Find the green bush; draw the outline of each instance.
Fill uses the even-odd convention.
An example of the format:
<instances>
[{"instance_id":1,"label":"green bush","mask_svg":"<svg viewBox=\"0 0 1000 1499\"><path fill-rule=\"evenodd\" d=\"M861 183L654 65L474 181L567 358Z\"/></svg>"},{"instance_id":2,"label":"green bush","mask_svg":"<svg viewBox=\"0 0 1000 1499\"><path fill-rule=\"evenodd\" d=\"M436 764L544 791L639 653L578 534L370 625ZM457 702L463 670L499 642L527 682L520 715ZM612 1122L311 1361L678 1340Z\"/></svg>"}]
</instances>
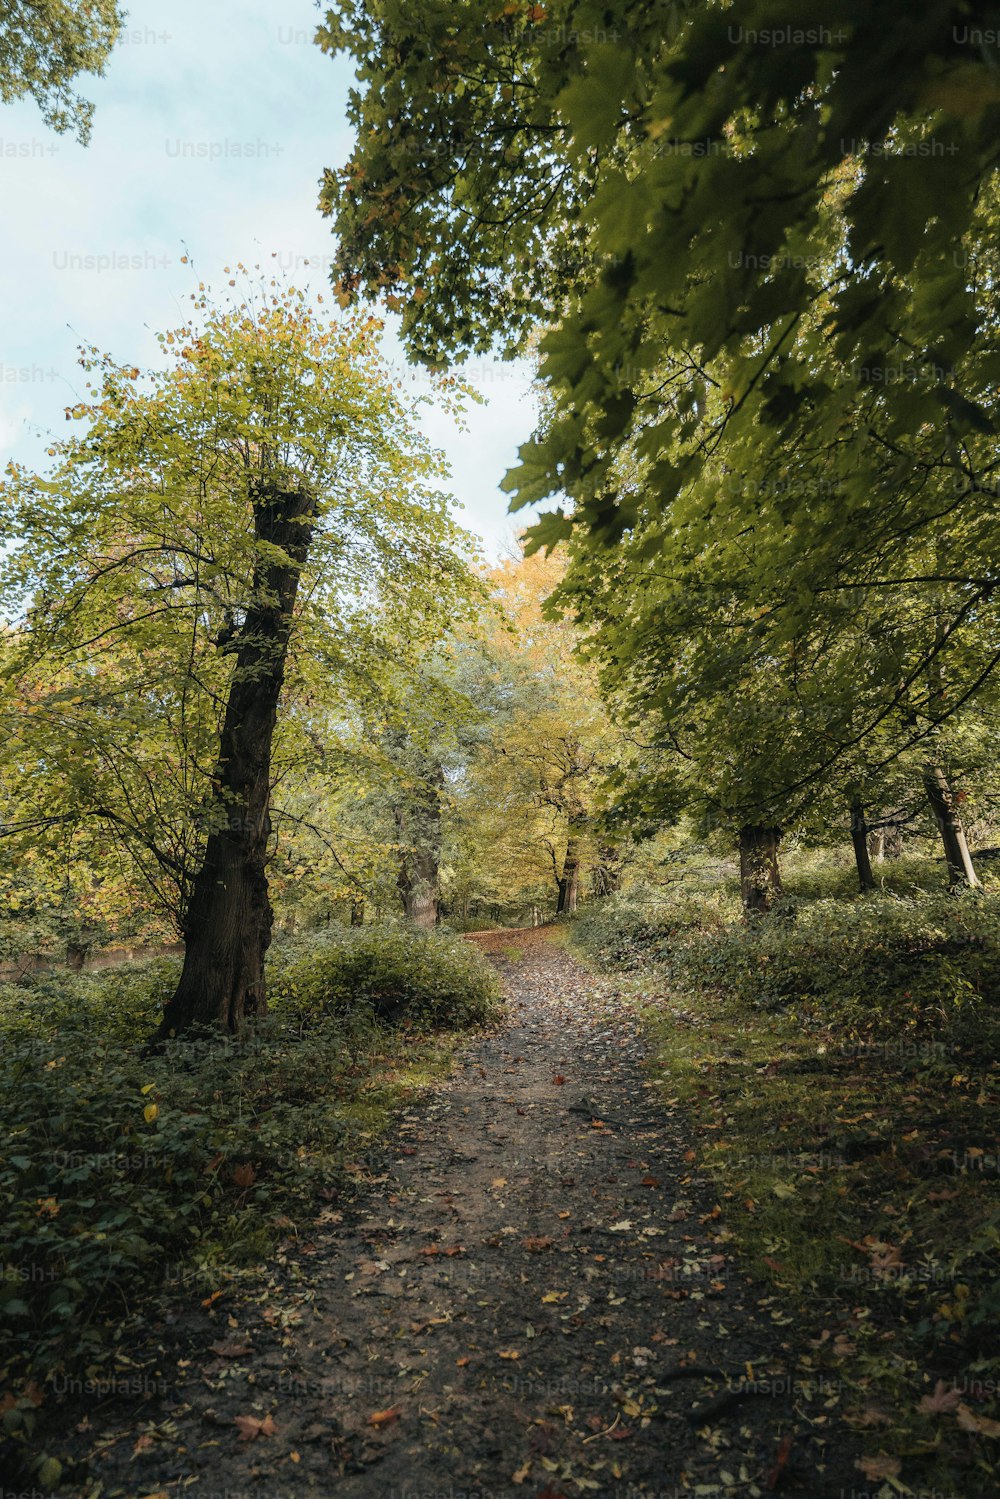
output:
<instances>
[{"instance_id":1,"label":"green bush","mask_svg":"<svg viewBox=\"0 0 1000 1499\"><path fill-rule=\"evenodd\" d=\"M573 922L571 940L601 966L631 970L668 961L686 935L694 931L719 930L738 914L738 901L729 889L718 885L706 890L694 890L679 884L673 887L660 887L613 895L583 907Z\"/></svg>"},{"instance_id":2,"label":"green bush","mask_svg":"<svg viewBox=\"0 0 1000 1499\"><path fill-rule=\"evenodd\" d=\"M344 929L301 943L290 941L276 952L269 975L269 1001L274 1014L291 1017L299 1025L311 1024L322 1015L343 1015L362 1008L379 1020L420 1030L468 1026L488 1020L499 999L500 987L494 970L472 944L459 937L398 927Z\"/></svg>"},{"instance_id":3,"label":"green bush","mask_svg":"<svg viewBox=\"0 0 1000 1499\"><path fill-rule=\"evenodd\" d=\"M914 892L906 897L882 891L857 899L785 897L766 919L747 925L740 916L735 890L669 893L660 890L602 902L577 921L573 937L598 963L632 969L654 962L679 990L732 995L751 1008L793 1012L808 1020L846 1025L858 1031L916 1030L972 1020L985 1002L992 1005L1000 991L1000 893Z\"/></svg>"}]
</instances>

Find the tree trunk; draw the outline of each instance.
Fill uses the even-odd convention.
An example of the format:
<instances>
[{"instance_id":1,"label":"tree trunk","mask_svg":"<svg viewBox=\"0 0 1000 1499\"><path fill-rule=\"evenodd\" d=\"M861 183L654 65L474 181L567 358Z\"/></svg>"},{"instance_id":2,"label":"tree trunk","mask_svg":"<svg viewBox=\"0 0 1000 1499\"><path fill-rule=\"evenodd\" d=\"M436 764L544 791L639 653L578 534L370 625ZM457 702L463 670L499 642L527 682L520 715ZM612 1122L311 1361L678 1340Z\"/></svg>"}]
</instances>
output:
<instances>
[{"instance_id":1,"label":"tree trunk","mask_svg":"<svg viewBox=\"0 0 1000 1499\"><path fill-rule=\"evenodd\" d=\"M890 820L883 831L883 852L886 860L897 860L902 857L903 841L903 828L901 823Z\"/></svg>"},{"instance_id":2,"label":"tree trunk","mask_svg":"<svg viewBox=\"0 0 1000 1499\"><path fill-rule=\"evenodd\" d=\"M568 837L562 872L558 880L557 915L575 913L578 901L579 873L579 840L577 834L571 829Z\"/></svg>"},{"instance_id":3,"label":"tree trunk","mask_svg":"<svg viewBox=\"0 0 1000 1499\"><path fill-rule=\"evenodd\" d=\"M73 941L67 943L66 954L66 963L71 972L79 972L83 970L89 947Z\"/></svg>"},{"instance_id":4,"label":"tree trunk","mask_svg":"<svg viewBox=\"0 0 1000 1499\"><path fill-rule=\"evenodd\" d=\"M851 835L855 856L860 888L862 892L876 888L869 855L868 834L863 805L859 797L851 801Z\"/></svg>"},{"instance_id":5,"label":"tree trunk","mask_svg":"<svg viewBox=\"0 0 1000 1499\"><path fill-rule=\"evenodd\" d=\"M952 888L963 884L978 889L980 883L972 862L957 805L957 800L941 767L935 763L924 766L923 781L926 793L939 828L949 872L949 883Z\"/></svg>"},{"instance_id":6,"label":"tree trunk","mask_svg":"<svg viewBox=\"0 0 1000 1499\"><path fill-rule=\"evenodd\" d=\"M269 814L271 749L299 578L311 539L314 499L307 491L290 492L262 485L253 498L256 538L286 554L287 562L270 554L257 559L245 618L232 634L236 663L230 686L213 783L212 830L208 837L204 861L195 878L184 922L185 958L177 990L167 1004L153 1043L203 1025L238 1035L247 1019L265 1010L264 959L271 940L272 916L264 862L271 826Z\"/></svg>"},{"instance_id":7,"label":"tree trunk","mask_svg":"<svg viewBox=\"0 0 1000 1499\"><path fill-rule=\"evenodd\" d=\"M397 883L406 917L419 927L434 928L438 917L438 889L441 837L442 793L444 778L442 766L435 766L420 781L419 789L406 806L398 806L394 811L402 852Z\"/></svg>"},{"instance_id":8,"label":"tree trunk","mask_svg":"<svg viewBox=\"0 0 1000 1499\"><path fill-rule=\"evenodd\" d=\"M621 884L621 866L619 849L613 845L601 844L598 849L597 859L592 878L593 891L596 897L600 897L617 892Z\"/></svg>"},{"instance_id":9,"label":"tree trunk","mask_svg":"<svg viewBox=\"0 0 1000 1499\"><path fill-rule=\"evenodd\" d=\"M782 891L778 858L778 849L781 833L778 827L759 825L745 825L739 832L740 874L743 907L746 915L759 915L768 911L775 896Z\"/></svg>"},{"instance_id":10,"label":"tree trunk","mask_svg":"<svg viewBox=\"0 0 1000 1499\"><path fill-rule=\"evenodd\" d=\"M354 897L351 902L350 923L351 927L361 927L364 923L364 911L365 903L363 897Z\"/></svg>"}]
</instances>

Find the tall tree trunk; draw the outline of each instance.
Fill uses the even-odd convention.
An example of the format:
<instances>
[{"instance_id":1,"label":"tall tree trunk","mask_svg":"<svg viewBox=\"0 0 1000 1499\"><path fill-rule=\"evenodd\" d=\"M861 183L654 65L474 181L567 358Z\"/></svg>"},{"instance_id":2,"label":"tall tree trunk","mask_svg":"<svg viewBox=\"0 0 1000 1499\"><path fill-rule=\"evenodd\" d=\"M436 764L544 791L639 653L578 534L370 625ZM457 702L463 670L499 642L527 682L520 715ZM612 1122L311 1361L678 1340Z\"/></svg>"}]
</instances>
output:
<instances>
[{"instance_id":1,"label":"tall tree trunk","mask_svg":"<svg viewBox=\"0 0 1000 1499\"><path fill-rule=\"evenodd\" d=\"M438 917L438 892L441 836L442 794L444 779L442 767L435 765L421 779L418 790L405 806L396 806L395 817L402 852L397 884L406 917L419 927L434 928Z\"/></svg>"},{"instance_id":2,"label":"tall tree trunk","mask_svg":"<svg viewBox=\"0 0 1000 1499\"><path fill-rule=\"evenodd\" d=\"M286 554L287 562L270 553L260 556L254 571L250 600L244 620L232 633L236 662L229 691L213 783L213 830L208 837L204 861L195 878L184 924L185 958L177 989L167 1004L153 1043L204 1025L239 1034L247 1018L263 1014L265 1007L264 958L271 939L272 917L264 862L271 826L269 814L271 749L301 568L307 556L313 528L314 499L309 493L262 484L253 496L256 539Z\"/></svg>"},{"instance_id":3,"label":"tall tree trunk","mask_svg":"<svg viewBox=\"0 0 1000 1499\"><path fill-rule=\"evenodd\" d=\"M936 764L928 764L924 767L923 782L927 796L939 828L948 868L950 886L966 885L979 888L980 883L971 859L954 793L941 766Z\"/></svg>"},{"instance_id":4,"label":"tall tree trunk","mask_svg":"<svg viewBox=\"0 0 1000 1499\"><path fill-rule=\"evenodd\" d=\"M868 834L863 805L860 798L854 798L851 803L851 834L861 892L876 888L869 855Z\"/></svg>"},{"instance_id":5,"label":"tall tree trunk","mask_svg":"<svg viewBox=\"0 0 1000 1499\"><path fill-rule=\"evenodd\" d=\"M364 923L364 911L365 903L363 897L354 897L351 902L350 923L351 927L361 927Z\"/></svg>"},{"instance_id":6,"label":"tall tree trunk","mask_svg":"<svg viewBox=\"0 0 1000 1499\"><path fill-rule=\"evenodd\" d=\"M744 912L748 915L758 915L768 911L775 896L782 892L778 855L781 832L777 827L755 824L742 827L739 833L740 875Z\"/></svg>"},{"instance_id":7,"label":"tall tree trunk","mask_svg":"<svg viewBox=\"0 0 1000 1499\"><path fill-rule=\"evenodd\" d=\"M558 882L557 914L572 914L577 910L580 866L579 853L579 838L571 824L562 869Z\"/></svg>"}]
</instances>

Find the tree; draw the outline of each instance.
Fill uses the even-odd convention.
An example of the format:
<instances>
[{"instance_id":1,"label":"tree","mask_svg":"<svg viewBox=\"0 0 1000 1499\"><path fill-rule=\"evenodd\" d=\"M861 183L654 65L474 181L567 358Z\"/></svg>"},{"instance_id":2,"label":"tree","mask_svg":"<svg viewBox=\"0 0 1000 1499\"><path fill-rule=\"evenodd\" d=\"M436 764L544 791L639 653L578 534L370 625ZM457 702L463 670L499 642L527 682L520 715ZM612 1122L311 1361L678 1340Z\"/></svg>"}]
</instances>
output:
<instances>
[{"instance_id":1,"label":"tree","mask_svg":"<svg viewBox=\"0 0 1000 1499\"><path fill-rule=\"evenodd\" d=\"M82 144L89 139L94 106L72 90L79 73L103 74L105 63L119 35L124 18L115 0L9 0L0 19L0 100L6 103L27 95L36 100L48 125L58 132L72 131Z\"/></svg>"},{"instance_id":2,"label":"tree","mask_svg":"<svg viewBox=\"0 0 1000 1499\"><path fill-rule=\"evenodd\" d=\"M541 373L555 404L552 422L524 451L515 483L521 503L569 492L575 525L614 539L635 515L636 499L612 483L614 442L636 435L651 460L644 495L662 509L668 507L732 424L754 422L777 431L799 416L811 429L849 425L872 371L912 370L887 392L907 432L926 419L962 430L983 420L978 401L955 374L977 336L969 236L995 172L995 137L1000 105L990 56L974 44L976 24L989 27L989 7L945 1L915 22L900 0L878 10L847 0L798 16L779 0L741 0L725 8L676 8L665 31L662 13L594 3L490 8L433 1L379 10L342 0L317 38L327 50L353 53L362 85L350 102L358 139L347 167L326 174L321 200L338 227L338 282L345 298L361 285L396 298L412 354L432 364L500 337L517 346L540 319L554 325L543 340ZM725 409L706 434L700 412L718 358L727 364ZM680 401L649 404L668 353ZM831 338L853 378L826 380L820 362ZM789 357L789 339L808 335L808 357ZM541 534L566 535L571 521L555 516Z\"/></svg>"},{"instance_id":3,"label":"tree","mask_svg":"<svg viewBox=\"0 0 1000 1499\"><path fill-rule=\"evenodd\" d=\"M28 593L33 603L22 628L21 672L44 676L45 663L64 662L80 698L108 641L115 652L130 650L136 667L172 665L177 701L198 700L197 718L215 714L210 760L196 774L200 851L181 914L186 958L177 991L167 1005L158 1038L207 1023L234 1032L264 1008L263 962L273 923L265 868L270 838L274 739L290 651L308 653L328 670L327 691L372 690L385 661L419 657L448 617L463 614L474 591L445 497L431 486L441 473L440 461L419 437L377 351L378 323L365 315L331 323L295 291L277 291L220 311L198 298L199 320L162 337L174 363L143 381L137 369L87 356L101 383L72 414L88 421L88 432L52 449L58 464L46 480L13 468L4 487L19 544L9 557L5 592L12 608ZM139 698L156 698L156 674L142 681ZM90 805L92 815L115 822L116 808Z\"/></svg>"}]
</instances>

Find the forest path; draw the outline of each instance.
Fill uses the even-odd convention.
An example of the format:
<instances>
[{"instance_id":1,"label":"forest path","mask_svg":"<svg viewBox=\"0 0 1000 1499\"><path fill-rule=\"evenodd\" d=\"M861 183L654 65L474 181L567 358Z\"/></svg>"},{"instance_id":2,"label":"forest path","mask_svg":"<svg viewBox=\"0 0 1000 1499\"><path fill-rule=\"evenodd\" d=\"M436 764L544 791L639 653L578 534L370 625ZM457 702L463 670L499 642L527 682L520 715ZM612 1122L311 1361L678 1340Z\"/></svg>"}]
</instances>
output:
<instances>
[{"instance_id":1,"label":"forest path","mask_svg":"<svg viewBox=\"0 0 1000 1499\"><path fill-rule=\"evenodd\" d=\"M638 1025L607 980L595 980L541 929L483 935L478 941L502 972L509 1003L507 1024L468 1043L445 1085L403 1114L374 1174L343 1212L321 1212L310 1240L287 1248L258 1287L234 1290L209 1309L191 1312L160 1344L161 1388L126 1420L91 1468L105 1495L282 1499L335 1495L396 1499L551 1499L590 1494L625 1499L687 1495L834 1494L851 1491L851 1465L842 1449L831 1460L824 1393L803 1382L790 1316L732 1260L713 1188L694 1172L682 1117L664 1109L643 1073Z\"/></svg>"}]
</instances>

